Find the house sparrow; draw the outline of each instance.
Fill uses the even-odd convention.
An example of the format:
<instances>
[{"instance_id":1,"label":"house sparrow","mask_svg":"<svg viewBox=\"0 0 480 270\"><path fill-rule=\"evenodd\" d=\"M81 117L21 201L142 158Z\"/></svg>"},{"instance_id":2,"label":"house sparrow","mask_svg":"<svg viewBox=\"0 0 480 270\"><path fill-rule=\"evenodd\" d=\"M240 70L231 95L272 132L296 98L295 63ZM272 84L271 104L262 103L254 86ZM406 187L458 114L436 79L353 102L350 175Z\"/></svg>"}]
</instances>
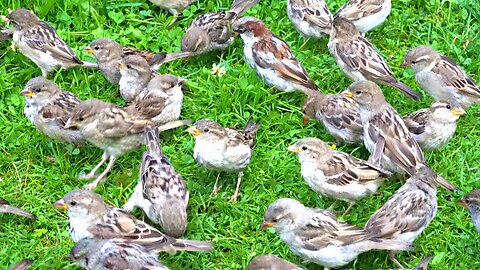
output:
<instances>
[{"instance_id":1,"label":"house sparrow","mask_svg":"<svg viewBox=\"0 0 480 270\"><path fill-rule=\"evenodd\" d=\"M72 249L69 255L69 260L76 261L78 265L88 270L110 270L114 269L118 270L122 269L137 270L145 270L149 269L162 270L169 270L157 259L158 255L148 252L146 248L140 245L136 244L124 239L113 239L103 240L92 238L84 238L77 243Z\"/></svg>"},{"instance_id":2,"label":"house sparrow","mask_svg":"<svg viewBox=\"0 0 480 270\"><path fill-rule=\"evenodd\" d=\"M333 17L324 0L287 0L287 14L290 19L299 33L305 38L312 36L313 37L319 39L325 34L329 35L332 27Z\"/></svg>"},{"instance_id":3,"label":"house sparrow","mask_svg":"<svg viewBox=\"0 0 480 270\"><path fill-rule=\"evenodd\" d=\"M191 22L182 38L181 47L181 51L185 52L189 52L195 55L203 54L204 53L215 50L223 50L233 43L234 39L233 33L231 30L233 24L241 15L260 1L261 0L234 0L229 11L224 11L208 13L200 15Z\"/></svg>"},{"instance_id":4,"label":"house sparrow","mask_svg":"<svg viewBox=\"0 0 480 270\"><path fill-rule=\"evenodd\" d=\"M182 176L177 173L166 156L162 152L158 136L158 130L146 126L146 141L147 151L143 155L140 173L137 185L134 192L123 208L130 213L136 206L141 208L153 222L158 223L163 229L165 234L174 237L179 237L183 235L186 229L187 223L187 216L186 209L188 202L189 194Z\"/></svg>"},{"instance_id":5,"label":"house sparrow","mask_svg":"<svg viewBox=\"0 0 480 270\"><path fill-rule=\"evenodd\" d=\"M245 60L257 73L266 83L267 85L276 87L279 91L288 91L297 90L307 94L313 91L318 91L317 86L313 83L305 69L298 61L289 47L286 43L271 32L262 21L253 17L243 17L234 24L233 29L235 32L239 33L243 41L244 47L243 53Z\"/></svg>"},{"instance_id":6,"label":"house sparrow","mask_svg":"<svg viewBox=\"0 0 480 270\"><path fill-rule=\"evenodd\" d=\"M32 220L36 220L37 219L35 215L29 212L19 208L12 206L9 202L4 199L0 197L0 213L9 213L21 216L28 218Z\"/></svg>"},{"instance_id":7,"label":"house sparrow","mask_svg":"<svg viewBox=\"0 0 480 270\"><path fill-rule=\"evenodd\" d=\"M360 33L365 33L369 31L383 23L391 12L391 0L350 0L343 6L336 13L335 17L340 17L349 21L353 23Z\"/></svg>"},{"instance_id":8,"label":"house sparrow","mask_svg":"<svg viewBox=\"0 0 480 270\"><path fill-rule=\"evenodd\" d=\"M167 10L172 14L174 15L175 19L176 21L176 19L183 10L196 1L197 0L148 0L155 5Z\"/></svg>"},{"instance_id":9,"label":"house sparrow","mask_svg":"<svg viewBox=\"0 0 480 270\"><path fill-rule=\"evenodd\" d=\"M329 94L325 94L319 91L312 91L304 101L302 106L303 118L305 124L312 118L316 119L324 125L330 135L331 134L336 139L338 143L345 143L352 144L363 143L363 128L360 116L358 105L356 102L341 95Z\"/></svg>"},{"instance_id":10,"label":"house sparrow","mask_svg":"<svg viewBox=\"0 0 480 270\"><path fill-rule=\"evenodd\" d=\"M428 46L423 45L412 49L407 53L401 67L409 67L413 69L415 73L415 79L425 91L437 101L444 101L454 105L460 105L465 109L472 105L480 102L480 88L455 61L446 56L440 54L432 48Z\"/></svg>"},{"instance_id":11,"label":"house sparrow","mask_svg":"<svg viewBox=\"0 0 480 270\"><path fill-rule=\"evenodd\" d=\"M474 225L477 231L480 232L480 190L476 189L466 195L460 202L463 206L467 207L468 211L470 214Z\"/></svg>"},{"instance_id":12,"label":"house sparrow","mask_svg":"<svg viewBox=\"0 0 480 270\"><path fill-rule=\"evenodd\" d=\"M365 225L365 230L374 237L407 242L411 244L428 225L435 215L437 210L436 183L437 174L425 165L407 180L405 184L395 192L383 206L375 212ZM403 268L400 263L396 260L394 251L390 251L390 258L398 267Z\"/></svg>"},{"instance_id":13,"label":"house sparrow","mask_svg":"<svg viewBox=\"0 0 480 270\"><path fill-rule=\"evenodd\" d=\"M215 194L218 190L217 186L220 172L233 172L238 173L238 178L236 188L231 200L236 201L239 194L239 188L243 172L248 165L251 157L253 148L256 143L256 133L260 126L254 123L251 117L243 130L237 130L223 127L219 124L209 119L203 119L198 121L191 127L186 130L195 137L194 157L197 162L204 167L218 172L212 193Z\"/></svg>"},{"instance_id":14,"label":"house sparrow","mask_svg":"<svg viewBox=\"0 0 480 270\"><path fill-rule=\"evenodd\" d=\"M431 255L426 256L418 265L417 265L413 268L411 269L414 270L427 270L428 265L431 260L434 257Z\"/></svg>"},{"instance_id":15,"label":"house sparrow","mask_svg":"<svg viewBox=\"0 0 480 270\"><path fill-rule=\"evenodd\" d=\"M32 265L34 261L30 259L25 259L17 263L8 269L11 270L23 270L28 268Z\"/></svg>"},{"instance_id":16,"label":"house sparrow","mask_svg":"<svg viewBox=\"0 0 480 270\"><path fill-rule=\"evenodd\" d=\"M389 171L403 174L414 175L422 168L427 166L423 153L419 145L412 135L396 110L386 102L381 90L375 83L368 81L358 81L350 86L344 94L347 98L351 98L359 104L361 118L364 129L364 144L371 154L369 161L375 165L380 166ZM448 190L452 191L458 188L438 175L437 182Z\"/></svg>"},{"instance_id":17,"label":"house sparrow","mask_svg":"<svg viewBox=\"0 0 480 270\"><path fill-rule=\"evenodd\" d=\"M272 255L261 255L256 257L250 261L245 270L303 270L305 269L301 267L287 261L276 256Z\"/></svg>"},{"instance_id":18,"label":"house sparrow","mask_svg":"<svg viewBox=\"0 0 480 270\"><path fill-rule=\"evenodd\" d=\"M80 144L84 142L83 134L77 130L66 129L65 124L76 106L81 102L74 94L60 89L57 84L43 77L36 77L28 81L25 87L20 93L25 99L25 103L24 114L38 130L53 139L63 142L75 144Z\"/></svg>"},{"instance_id":19,"label":"house sparrow","mask_svg":"<svg viewBox=\"0 0 480 270\"><path fill-rule=\"evenodd\" d=\"M156 53L123 46L113 40L106 38L100 38L91 42L88 46L84 48L84 51L95 56L100 70L108 80L113 84L118 84L121 78L120 69L117 63L125 57L133 55L137 55L143 57L148 63L151 70L157 70L162 64L181 58L187 57L190 54L185 52L163 53L165 52Z\"/></svg>"},{"instance_id":20,"label":"house sparrow","mask_svg":"<svg viewBox=\"0 0 480 270\"><path fill-rule=\"evenodd\" d=\"M421 96L406 85L399 81L394 77L391 69L383 58L372 44L365 38L360 35L354 24L342 18L338 17L333 20L333 28L328 45L330 52L339 66L346 75L354 81L365 80L370 80L378 83L396 88L408 96L414 99L419 99Z\"/></svg>"},{"instance_id":21,"label":"house sparrow","mask_svg":"<svg viewBox=\"0 0 480 270\"><path fill-rule=\"evenodd\" d=\"M70 233L75 243L85 238L94 238L98 240L117 239L122 239L132 243L144 246L148 252L158 252L163 251L171 253L182 250L187 251L211 252L213 244L212 242L178 239L168 236L144 222L133 217L122 209L107 205L104 201L101 196L91 191L81 189L77 189L68 193L61 199L53 204L56 207L68 211L70 227Z\"/></svg>"},{"instance_id":22,"label":"house sparrow","mask_svg":"<svg viewBox=\"0 0 480 270\"><path fill-rule=\"evenodd\" d=\"M334 150L321 140L314 138L305 138L288 147L288 150L298 155L301 165L301 173L304 179L313 190L323 195L337 199L348 201L350 204L344 215L352 208L356 201L375 193L385 178L389 177L391 174L365 161L343 152Z\"/></svg>"},{"instance_id":23,"label":"house sparrow","mask_svg":"<svg viewBox=\"0 0 480 270\"><path fill-rule=\"evenodd\" d=\"M145 143L145 137L144 130L146 126L157 126L160 132L181 126L191 122L189 121L176 121L165 123L161 125L155 125L151 119L141 118L126 111L116 105L95 99L90 100L83 101L76 106L66 124L65 128L79 130L87 141L88 141L104 151L102 159L94 169L86 175L79 177L84 179L94 178L97 170L109 159L107 167L93 182L88 184L84 188L91 190L104 181L108 172L112 169L117 158L126 153L134 150Z\"/></svg>"},{"instance_id":24,"label":"house sparrow","mask_svg":"<svg viewBox=\"0 0 480 270\"><path fill-rule=\"evenodd\" d=\"M432 104L430 108L417 111L410 114L403 118L404 122L408 129L412 134L414 138L419 144L423 151L431 151L442 147L447 144L454 134L456 129L456 122L461 115L465 114L465 112L460 106L456 107L444 102L437 102Z\"/></svg>"},{"instance_id":25,"label":"house sparrow","mask_svg":"<svg viewBox=\"0 0 480 270\"><path fill-rule=\"evenodd\" d=\"M363 229L349 224L339 220L331 213L327 210L315 208L308 208L299 202L293 199L279 199L268 206L260 229L264 229L270 227L274 227L282 241L287 244L292 251L306 261L321 265L326 269L343 266L354 260L359 254L371 250L411 250L410 243L392 240L386 240L379 237L372 237Z\"/></svg>"},{"instance_id":26,"label":"house sparrow","mask_svg":"<svg viewBox=\"0 0 480 270\"><path fill-rule=\"evenodd\" d=\"M66 69L77 66L92 68L96 68L97 64L82 61L78 58L70 47L58 36L53 27L41 20L29 10L25 9L16 9L7 16L7 21L13 23L13 42L20 51L23 54L37 65L42 71L42 76L47 77L48 73L61 67Z\"/></svg>"}]
</instances>

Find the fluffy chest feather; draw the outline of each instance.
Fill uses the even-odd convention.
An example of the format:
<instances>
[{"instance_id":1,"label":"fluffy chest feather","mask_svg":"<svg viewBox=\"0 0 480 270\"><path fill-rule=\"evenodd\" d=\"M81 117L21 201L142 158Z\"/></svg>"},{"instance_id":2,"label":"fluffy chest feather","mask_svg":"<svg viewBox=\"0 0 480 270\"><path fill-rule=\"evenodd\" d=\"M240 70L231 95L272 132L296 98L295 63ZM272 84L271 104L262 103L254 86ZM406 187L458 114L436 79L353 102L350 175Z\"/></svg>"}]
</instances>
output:
<instances>
[{"instance_id":1,"label":"fluffy chest feather","mask_svg":"<svg viewBox=\"0 0 480 270\"><path fill-rule=\"evenodd\" d=\"M226 145L225 141L221 141L213 143L208 141L200 140L196 142L194 149L194 157L197 162L208 169L224 172L238 172L243 171L250 161L251 149L248 145L242 144L231 146Z\"/></svg>"}]
</instances>

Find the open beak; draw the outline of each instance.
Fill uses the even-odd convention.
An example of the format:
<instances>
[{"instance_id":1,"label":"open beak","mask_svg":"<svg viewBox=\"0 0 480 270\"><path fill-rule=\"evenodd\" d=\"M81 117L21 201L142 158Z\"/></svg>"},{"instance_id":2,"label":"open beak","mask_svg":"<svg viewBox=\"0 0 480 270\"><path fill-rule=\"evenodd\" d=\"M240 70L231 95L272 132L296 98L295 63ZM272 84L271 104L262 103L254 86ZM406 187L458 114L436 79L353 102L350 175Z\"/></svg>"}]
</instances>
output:
<instances>
[{"instance_id":1,"label":"open beak","mask_svg":"<svg viewBox=\"0 0 480 270\"><path fill-rule=\"evenodd\" d=\"M342 93L343 96L347 98L353 98L353 94L349 91L346 91Z\"/></svg>"},{"instance_id":2,"label":"open beak","mask_svg":"<svg viewBox=\"0 0 480 270\"><path fill-rule=\"evenodd\" d=\"M54 203L53 206L60 209L65 211L68 210L68 206L63 199L60 199L60 200Z\"/></svg>"},{"instance_id":3,"label":"open beak","mask_svg":"<svg viewBox=\"0 0 480 270\"><path fill-rule=\"evenodd\" d=\"M35 96L35 94L31 89L27 88L25 89L24 89L19 93L23 96L26 97L31 97Z\"/></svg>"},{"instance_id":4,"label":"open beak","mask_svg":"<svg viewBox=\"0 0 480 270\"><path fill-rule=\"evenodd\" d=\"M287 150L296 154L300 153L300 148L296 147L298 146L292 145L288 147Z\"/></svg>"},{"instance_id":5,"label":"open beak","mask_svg":"<svg viewBox=\"0 0 480 270\"><path fill-rule=\"evenodd\" d=\"M201 131L194 126L191 127L186 130L186 131L194 136L197 136L201 134Z\"/></svg>"},{"instance_id":6,"label":"open beak","mask_svg":"<svg viewBox=\"0 0 480 270\"><path fill-rule=\"evenodd\" d=\"M119 62L118 65L119 68L121 69L125 69L126 67L123 63Z\"/></svg>"},{"instance_id":7,"label":"open beak","mask_svg":"<svg viewBox=\"0 0 480 270\"><path fill-rule=\"evenodd\" d=\"M89 53L89 54L93 54L94 50L89 46L88 46L84 48L83 51Z\"/></svg>"},{"instance_id":8,"label":"open beak","mask_svg":"<svg viewBox=\"0 0 480 270\"><path fill-rule=\"evenodd\" d=\"M274 225L275 224L271 223L263 221L260 227L260 230L265 230L265 229L273 227Z\"/></svg>"},{"instance_id":9,"label":"open beak","mask_svg":"<svg viewBox=\"0 0 480 270\"><path fill-rule=\"evenodd\" d=\"M308 116L305 114L304 113L302 118L303 120L303 124L306 125L309 121L310 120L309 116Z\"/></svg>"},{"instance_id":10,"label":"open beak","mask_svg":"<svg viewBox=\"0 0 480 270\"><path fill-rule=\"evenodd\" d=\"M466 114L465 110L461 108L455 108L451 110L451 113L455 116L460 116Z\"/></svg>"},{"instance_id":11,"label":"open beak","mask_svg":"<svg viewBox=\"0 0 480 270\"><path fill-rule=\"evenodd\" d=\"M405 61L403 61L401 65L401 68L407 68L408 67L408 63Z\"/></svg>"}]
</instances>

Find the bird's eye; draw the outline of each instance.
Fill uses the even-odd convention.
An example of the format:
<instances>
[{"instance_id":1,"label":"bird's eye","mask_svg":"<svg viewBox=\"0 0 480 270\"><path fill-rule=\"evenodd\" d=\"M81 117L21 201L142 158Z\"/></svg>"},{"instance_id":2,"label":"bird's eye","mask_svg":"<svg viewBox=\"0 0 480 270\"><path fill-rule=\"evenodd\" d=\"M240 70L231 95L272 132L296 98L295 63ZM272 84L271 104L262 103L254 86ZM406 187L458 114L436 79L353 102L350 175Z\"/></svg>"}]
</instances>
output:
<instances>
[{"instance_id":1,"label":"bird's eye","mask_svg":"<svg viewBox=\"0 0 480 270\"><path fill-rule=\"evenodd\" d=\"M452 108L451 105L447 105L446 108L450 110Z\"/></svg>"},{"instance_id":2,"label":"bird's eye","mask_svg":"<svg viewBox=\"0 0 480 270\"><path fill-rule=\"evenodd\" d=\"M243 27L239 27L236 32L237 32L241 34L246 32L246 29Z\"/></svg>"},{"instance_id":3,"label":"bird's eye","mask_svg":"<svg viewBox=\"0 0 480 270\"><path fill-rule=\"evenodd\" d=\"M418 61L416 61L412 60L411 63L412 65L413 63L413 65L418 63Z\"/></svg>"},{"instance_id":4,"label":"bird's eye","mask_svg":"<svg viewBox=\"0 0 480 270\"><path fill-rule=\"evenodd\" d=\"M99 50L101 48L99 46L95 46L94 49L95 50Z\"/></svg>"},{"instance_id":5,"label":"bird's eye","mask_svg":"<svg viewBox=\"0 0 480 270\"><path fill-rule=\"evenodd\" d=\"M127 64L126 67L130 69L133 67L129 64Z\"/></svg>"},{"instance_id":6,"label":"bird's eye","mask_svg":"<svg viewBox=\"0 0 480 270\"><path fill-rule=\"evenodd\" d=\"M272 218L272 223L277 223L278 221L278 219L274 218L273 220Z\"/></svg>"},{"instance_id":7,"label":"bird's eye","mask_svg":"<svg viewBox=\"0 0 480 270\"><path fill-rule=\"evenodd\" d=\"M361 94L361 92L362 91L358 90L356 92L357 95Z\"/></svg>"},{"instance_id":8,"label":"bird's eye","mask_svg":"<svg viewBox=\"0 0 480 270\"><path fill-rule=\"evenodd\" d=\"M303 151L304 149L304 151L308 149L307 146L303 146L302 149Z\"/></svg>"},{"instance_id":9,"label":"bird's eye","mask_svg":"<svg viewBox=\"0 0 480 270\"><path fill-rule=\"evenodd\" d=\"M467 204L470 204L471 200L468 198L466 198L465 201Z\"/></svg>"},{"instance_id":10,"label":"bird's eye","mask_svg":"<svg viewBox=\"0 0 480 270\"><path fill-rule=\"evenodd\" d=\"M80 121L84 121L84 117L82 116L83 117L79 117L78 120Z\"/></svg>"},{"instance_id":11,"label":"bird's eye","mask_svg":"<svg viewBox=\"0 0 480 270\"><path fill-rule=\"evenodd\" d=\"M71 206L75 206L77 203L75 201L71 201L70 204Z\"/></svg>"},{"instance_id":12,"label":"bird's eye","mask_svg":"<svg viewBox=\"0 0 480 270\"><path fill-rule=\"evenodd\" d=\"M36 93L40 93L41 91L41 89L40 88L35 88L34 90Z\"/></svg>"},{"instance_id":13,"label":"bird's eye","mask_svg":"<svg viewBox=\"0 0 480 270\"><path fill-rule=\"evenodd\" d=\"M204 128L203 132L204 131L205 132L209 132L209 129L208 128Z\"/></svg>"}]
</instances>

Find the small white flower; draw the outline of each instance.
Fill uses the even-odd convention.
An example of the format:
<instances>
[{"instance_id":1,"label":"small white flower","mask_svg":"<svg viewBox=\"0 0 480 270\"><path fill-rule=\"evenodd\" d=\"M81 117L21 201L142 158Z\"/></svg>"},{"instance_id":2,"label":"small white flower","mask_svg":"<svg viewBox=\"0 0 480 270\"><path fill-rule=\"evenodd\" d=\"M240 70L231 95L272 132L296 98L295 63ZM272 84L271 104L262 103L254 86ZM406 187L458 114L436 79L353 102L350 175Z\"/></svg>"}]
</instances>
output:
<instances>
[{"instance_id":1,"label":"small white flower","mask_svg":"<svg viewBox=\"0 0 480 270\"><path fill-rule=\"evenodd\" d=\"M226 73L225 67L223 66L218 65L214 63L212 66L212 70L211 73L218 76L219 77L220 77L224 74Z\"/></svg>"}]
</instances>

